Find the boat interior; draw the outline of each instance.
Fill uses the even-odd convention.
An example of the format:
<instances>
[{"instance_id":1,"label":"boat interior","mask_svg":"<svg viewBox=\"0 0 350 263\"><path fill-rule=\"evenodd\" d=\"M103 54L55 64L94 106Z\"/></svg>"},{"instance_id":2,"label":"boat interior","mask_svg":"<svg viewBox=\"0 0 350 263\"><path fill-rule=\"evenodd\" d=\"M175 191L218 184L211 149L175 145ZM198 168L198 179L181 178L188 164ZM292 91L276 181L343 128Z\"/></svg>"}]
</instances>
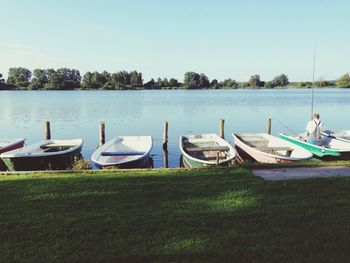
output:
<instances>
[{"instance_id":1,"label":"boat interior","mask_svg":"<svg viewBox=\"0 0 350 263\"><path fill-rule=\"evenodd\" d=\"M49 144L41 145L40 147L36 152L36 153L40 153L57 152L64 151L72 148L76 146L76 144L57 143L56 143L47 143Z\"/></svg>"},{"instance_id":2,"label":"boat interior","mask_svg":"<svg viewBox=\"0 0 350 263\"><path fill-rule=\"evenodd\" d=\"M227 159L230 148L226 146L221 146L218 142L214 141L207 141L209 140L201 141L184 139L183 142L183 147L186 152L191 156L197 159L199 159L209 161L214 161L218 158L217 157L219 153L219 159L222 160Z\"/></svg>"},{"instance_id":3,"label":"boat interior","mask_svg":"<svg viewBox=\"0 0 350 263\"><path fill-rule=\"evenodd\" d=\"M291 156L294 149L290 147L286 146L277 145L277 144L272 142L269 138L263 135L255 134L250 135L250 134L245 135L241 136L236 134L236 137L240 140L245 144L255 149L266 153L283 156L287 157Z\"/></svg>"}]
</instances>

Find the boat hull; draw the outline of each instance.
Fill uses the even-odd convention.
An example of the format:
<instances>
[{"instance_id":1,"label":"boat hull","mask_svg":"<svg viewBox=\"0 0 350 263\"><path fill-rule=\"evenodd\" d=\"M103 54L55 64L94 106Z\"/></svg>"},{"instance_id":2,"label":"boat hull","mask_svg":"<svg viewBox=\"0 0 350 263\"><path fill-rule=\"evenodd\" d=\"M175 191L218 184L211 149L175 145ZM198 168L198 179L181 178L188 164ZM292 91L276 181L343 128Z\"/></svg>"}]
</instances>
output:
<instances>
[{"instance_id":1,"label":"boat hull","mask_svg":"<svg viewBox=\"0 0 350 263\"><path fill-rule=\"evenodd\" d=\"M198 161L192 159L187 157L188 156L183 155L182 160L184 167L189 168L194 168L211 167L217 167L217 164L211 164L205 163ZM229 160L225 162L220 162L220 166L226 166L230 164L231 162L231 160Z\"/></svg>"},{"instance_id":2,"label":"boat hull","mask_svg":"<svg viewBox=\"0 0 350 263\"><path fill-rule=\"evenodd\" d=\"M153 159L149 156L151 155L148 155L144 157L143 158L128 162L119 164L106 165L102 165L94 162L94 165L99 169L128 169L147 168L152 168L153 166Z\"/></svg>"},{"instance_id":3,"label":"boat hull","mask_svg":"<svg viewBox=\"0 0 350 263\"><path fill-rule=\"evenodd\" d=\"M77 159L81 158L81 153L82 145L80 147L68 153L62 154L53 155L45 156L23 157L2 157L2 159L6 165L9 171L25 171L48 170L64 170L71 169L74 163Z\"/></svg>"},{"instance_id":4,"label":"boat hull","mask_svg":"<svg viewBox=\"0 0 350 263\"><path fill-rule=\"evenodd\" d=\"M241 155L244 160L249 160L256 161L262 163L269 163L273 164L282 163L294 163L299 161L297 160L290 160L277 157L273 157L253 152L249 149L246 147L242 147L242 148L237 145L236 146L236 151Z\"/></svg>"},{"instance_id":5,"label":"boat hull","mask_svg":"<svg viewBox=\"0 0 350 263\"><path fill-rule=\"evenodd\" d=\"M323 147L319 147L302 141L296 140L287 136L284 136L282 133L279 137L285 140L293 143L304 148L305 149L311 152L315 157L326 160L349 160L350 158L350 152L343 152L328 148Z\"/></svg>"}]
</instances>

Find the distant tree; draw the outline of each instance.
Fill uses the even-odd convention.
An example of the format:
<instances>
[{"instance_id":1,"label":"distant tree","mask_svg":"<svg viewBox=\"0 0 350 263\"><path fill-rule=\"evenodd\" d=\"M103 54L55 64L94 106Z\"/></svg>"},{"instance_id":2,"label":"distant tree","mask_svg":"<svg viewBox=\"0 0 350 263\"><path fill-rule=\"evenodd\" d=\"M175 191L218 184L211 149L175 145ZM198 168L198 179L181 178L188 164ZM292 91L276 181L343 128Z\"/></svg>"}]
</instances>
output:
<instances>
[{"instance_id":1,"label":"distant tree","mask_svg":"<svg viewBox=\"0 0 350 263\"><path fill-rule=\"evenodd\" d=\"M72 89L76 89L80 87L81 78L80 73L78 70L65 68L58 68L56 72L60 81L59 87L58 85L57 88L60 89L67 90Z\"/></svg>"},{"instance_id":2,"label":"distant tree","mask_svg":"<svg viewBox=\"0 0 350 263\"><path fill-rule=\"evenodd\" d=\"M272 81L267 81L266 83L265 81L264 88L271 89L275 87L276 87L274 82Z\"/></svg>"},{"instance_id":3,"label":"distant tree","mask_svg":"<svg viewBox=\"0 0 350 263\"><path fill-rule=\"evenodd\" d=\"M29 70L25 68L19 67L15 67L17 68L11 68L9 69L7 83L19 87L28 87L29 83L30 85L30 81L32 74L33 73Z\"/></svg>"},{"instance_id":4,"label":"distant tree","mask_svg":"<svg viewBox=\"0 0 350 263\"><path fill-rule=\"evenodd\" d=\"M161 78L159 77L158 77L156 82L155 85L156 88L161 89L163 87L163 83Z\"/></svg>"},{"instance_id":5,"label":"distant tree","mask_svg":"<svg viewBox=\"0 0 350 263\"><path fill-rule=\"evenodd\" d=\"M163 78L162 83L162 87L169 87L169 83L168 78L164 77L166 78Z\"/></svg>"},{"instance_id":6,"label":"distant tree","mask_svg":"<svg viewBox=\"0 0 350 263\"><path fill-rule=\"evenodd\" d=\"M315 81L315 86L319 88L326 87L334 86L334 84L328 81L324 80L318 80L320 81Z\"/></svg>"},{"instance_id":7,"label":"distant tree","mask_svg":"<svg viewBox=\"0 0 350 263\"><path fill-rule=\"evenodd\" d=\"M0 72L0 90L5 90L14 89L14 86L13 86L6 84L4 78L3 80L3 76Z\"/></svg>"},{"instance_id":8,"label":"distant tree","mask_svg":"<svg viewBox=\"0 0 350 263\"><path fill-rule=\"evenodd\" d=\"M44 86L45 89L60 90L67 90L80 88L80 84L81 80L80 72L78 70L65 68L60 68L56 70L52 69L48 69L44 72L46 72L47 79L48 81Z\"/></svg>"},{"instance_id":9,"label":"distant tree","mask_svg":"<svg viewBox=\"0 0 350 263\"><path fill-rule=\"evenodd\" d=\"M273 86L276 87L280 86L281 87L285 86L289 84L289 80L287 76L285 74L281 74L281 75L276 76L272 81Z\"/></svg>"},{"instance_id":10,"label":"distant tree","mask_svg":"<svg viewBox=\"0 0 350 263\"><path fill-rule=\"evenodd\" d=\"M200 76L200 82L199 87L202 88L209 88L210 86L210 82L208 77L203 73L201 73Z\"/></svg>"},{"instance_id":11,"label":"distant tree","mask_svg":"<svg viewBox=\"0 0 350 263\"><path fill-rule=\"evenodd\" d=\"M345 74L339 78L336 82L336 86L339 87L346 88L350 88L350 78L349 73L347 73Z\"/></svg>"},{"instance_id":12,"label":"distant tree","mask_svg":"<svg viewBox=\"0 0 350 263\"><path fill-rule=\"evenodd\" d=\"M129 73L130 77L129 76L130 81L131 82L126 84L126 85L130 85L132 87L142 87L143 84L142 73L138 73L137 71L133 71Z\"/></svg>"},{"instance_id":13,"label":"distant tree","mask_svg":"<svg viewBox=\"0 0 350 263\"><path fill-rule=\"evenodd\" d=\"M46 70L40 69L35 69L33 72L33 77L29 86L29 88L35 90L40 89L44 89L46 83L47 84L49 82L48 77Z\"/></svg>"},{"instance_id":14,"label":"distant tree","mask_svg":"<svg viewBox=\"0 0 350 263\"><path fill-rule=\"evenodd\" d=\"M111 77L111 74L109 72L105 71L104 70L101 74L101 78L103 83L105 83L109 81Z\"/></svg>"},{"instance_id":15,"label":"distant tree","mask_svg":"<svg viewBox=\"0 0 350 263\"><path fill-rule=\"evenodd\" d=\"M192 89L194 89L199 88L200 84L200 75L198 73L192 72L186 72L184 76L184 80L183 84L185 88Z\"/></svg>"},{"instance_id":16,"label":"distant tree","mask_svg":"<svg viewBox=\"0 0 350 263\"><path fill-rule=\"evenodd\" d=\"M177 87L179 87L180 86L178 80L174 78L170 78L169 81L168 86L172 88Z\"/></svg>"},{"instance_id":17,"label":"distant tree","mask_svg":"<svg viewBox=\"0 0 350 263\"><path fill-rule=\"evenodd\" d=\"M301 88L310 88L312 87L312 83L310 82L299 82L295 83L296 87Z\"/></svg>"},{"instance_id":18,"label":"distant tree","mask_svg":"<svg viewBox=\"0 0 350 263\"><path fill-rule=\"evenodd\" d=\"M239 87L242 88L248 88L250 86L249 82L241 82L240 84L239 82Z\"/></svg>"},{"instance_id":19,"label":"distant tree","mask_svg":"<svg viewBox=\"0 0 350 263\"><path fill-rule=\"evenodd\" d=\"M192 89L207 88L210 86L210 82L207 76L204 74L203 73L199 74L195 72L186 72L184 78L184 82L183 84L185 88Z\"/></svg>"},{"instance_id":20,"label":"distant tree","mask_svg":"<svg viewBox=\"0 0 350 263\"><path fill-rule=\"evenodd\" d=\"M156 84L153 78L151 80L144 84L144 87L149 89L154 88L155 88Z\"/></svg>"},{"instance_id":21,"label":"distant tree","mask_svg":"<svg viewBox=\"0 0 350 263\"><path fill-rule=\"evenodd\" d=\"M238 84L234 79L233 81L230 77L229 79L225 79L221 84L222 87L231 88L238 88L239 85Z\"/></svg>"},{"instance_id":22,"label":"distant tree","mask_svg":"<svg viewBox=\"0 0 350 263\"><path fill-rule=\"evenodd\" d=\"M249 86L254 87L259 87L263 86L261 82L260 77L257 73L256 75L252 75L249 80Z\"/></svg>"},{"instance_id":23,"label":"distant tree","mask_svg":"<svg viewBox=\"0 0 350 263\"><path fill-rule=\"evenodd\" d=\"M85 73L83 77L81 87L84 89L93 89L97 87L94 87L94 85L92 81L92 78L93 74L89 71Z\"/></svg>"},{"instance_id":24,"label":"distant tree","mask_svg":"<svg viewBox=\"0 0 350 263\"><path fill-rule=\"evenodd\" d=\"M210 87L214 89L219 89L221 86L217 79L213 79L210 84Z\"/></svg>"}]
</instances>

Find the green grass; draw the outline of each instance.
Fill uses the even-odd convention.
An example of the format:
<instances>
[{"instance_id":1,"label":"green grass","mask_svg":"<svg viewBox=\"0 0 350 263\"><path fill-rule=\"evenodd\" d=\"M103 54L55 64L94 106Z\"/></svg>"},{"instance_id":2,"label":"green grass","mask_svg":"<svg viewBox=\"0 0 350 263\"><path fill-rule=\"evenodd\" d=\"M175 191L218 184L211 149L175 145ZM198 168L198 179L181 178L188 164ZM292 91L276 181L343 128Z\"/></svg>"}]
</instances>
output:
<instances>
[{"instance_id":1,"label":"green grass","mask_svg":"<svg viewBox=\"0 0 350 263\"><path fill-rule=\"evenodd\" d=\"M199 170L179 170L82 172L58 174L52 173L41 173L25 175L0 175L0 262L177 262L350 262L350 178L325 178L289 181L266 181L254 176L247 169L234 167Z\"/></svg>"}]
</instances>

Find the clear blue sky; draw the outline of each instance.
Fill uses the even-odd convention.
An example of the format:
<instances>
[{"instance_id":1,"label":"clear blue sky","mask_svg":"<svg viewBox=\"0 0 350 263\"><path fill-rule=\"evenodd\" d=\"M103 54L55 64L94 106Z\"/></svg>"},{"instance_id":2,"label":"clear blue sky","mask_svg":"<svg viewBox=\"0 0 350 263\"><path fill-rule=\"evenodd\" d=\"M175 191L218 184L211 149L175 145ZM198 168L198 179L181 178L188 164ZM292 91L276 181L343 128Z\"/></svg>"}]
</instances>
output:
<instances>
[{"instance_id":1,"label":"clear blue sky","mask_svg":"<svg viewBox=\"0 0 350 263\"><path fill-rule=\"evenodd\" d=\"M279 73L286 73L294 81L312 79L312 71L314 43L317 41L316 79L334 79L350 70L350 1L344 0L327 1L323 0L295 0L291 1L275 0L218 1L210 0L135 0L131 1L103 0L59 0L54 1L46 0L0 0L0 73L6 75L9 67L16 66L23 66L29 69L67 67L79 69L83 75L87 71L99 71L138 70L142 72L146 81L152 77L175 77L182 80L184 71L193 71L206 73L210 79L232 78L241 81L247 80L251 74L260 74L262 80L269 80Z\"/></svg>"}]
</instances>

